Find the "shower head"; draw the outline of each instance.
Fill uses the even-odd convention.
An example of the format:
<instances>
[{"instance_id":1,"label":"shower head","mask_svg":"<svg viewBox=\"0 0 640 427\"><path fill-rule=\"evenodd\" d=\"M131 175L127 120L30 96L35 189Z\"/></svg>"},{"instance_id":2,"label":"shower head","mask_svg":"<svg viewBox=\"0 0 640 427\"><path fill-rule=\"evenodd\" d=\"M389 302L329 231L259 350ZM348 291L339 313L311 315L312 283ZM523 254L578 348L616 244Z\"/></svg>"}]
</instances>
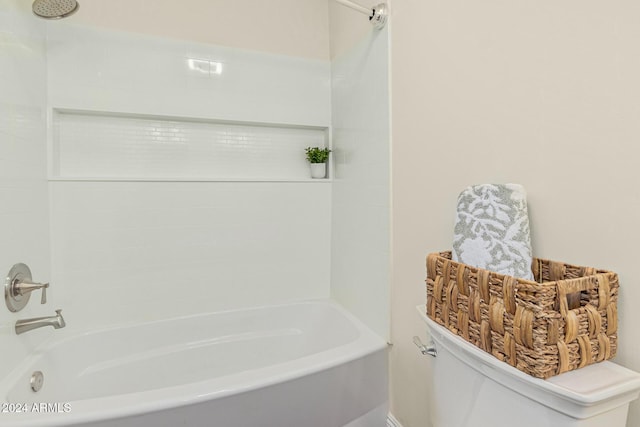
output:
<instances>
[{"instance_id":1,"label":"shower head","mask_svg":"<svg viewBox=\"0 0 640 427\"><path fill-rule=\"evenodd\" d=\"M46 19L59 19L67 17L73 14L78 10L79 6L76 0L35 0L32 7L33 13L37 16Z\"/></svg>"}]
</instances>

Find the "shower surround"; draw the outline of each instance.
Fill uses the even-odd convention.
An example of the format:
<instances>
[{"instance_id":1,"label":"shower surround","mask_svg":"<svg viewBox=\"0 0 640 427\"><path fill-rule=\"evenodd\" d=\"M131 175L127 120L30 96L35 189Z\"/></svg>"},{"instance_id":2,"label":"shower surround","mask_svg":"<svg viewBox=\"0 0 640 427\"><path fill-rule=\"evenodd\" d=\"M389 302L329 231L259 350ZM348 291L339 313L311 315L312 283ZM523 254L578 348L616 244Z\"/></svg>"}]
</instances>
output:
<instances>
[{"instance_id":1,"label":"shower surround","mask_svg":"<svg viewBox=\"0 0 640 427\"><path fill-rule=\"evenodd\" d=\"M53 277L65 286L60 291L67 316L87 319L98 326L113 323L115 319L147 319L329 296L331 227L331 182L308 182L303 143L298 143L299 157L290 161L301 168L282 166L285 175L275 180L260 162L240 163L248 157L270 159L270 152L290 153L277 136L253 132L256 123L263 129L330 128L330 66L325 62L69 25L48 27L48 102L53 111L50 147L50 174ZM191 68L190 59L221 64L220 75ZM207 133L200 129L214 119L216 128ZM99 173L84 166L100 160ZM318 237L311 243L308 238L310 230ZM123 165L125 161L132 161L129 171ZM141 115L155 120L134 120Z\"/></svg>"}]
</instances>

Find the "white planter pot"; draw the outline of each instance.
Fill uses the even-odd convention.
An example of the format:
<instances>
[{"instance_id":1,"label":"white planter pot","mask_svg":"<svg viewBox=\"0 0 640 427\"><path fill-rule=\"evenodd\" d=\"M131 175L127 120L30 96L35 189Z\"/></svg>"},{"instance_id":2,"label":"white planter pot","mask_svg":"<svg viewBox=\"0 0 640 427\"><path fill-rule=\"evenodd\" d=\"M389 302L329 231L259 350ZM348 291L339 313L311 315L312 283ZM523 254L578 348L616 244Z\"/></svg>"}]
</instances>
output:
<instances>
[{"instance_id":1,"label":"white planter pot","mask_svg":"<svg viewBox=\"0 0 640 427\"><path fill-rule=\"evenodd\" d=\"M312 163L310 164L311 170L311 177L315 179L321 179L326 177L326 163Z\"/></svg>"}]
</instances>

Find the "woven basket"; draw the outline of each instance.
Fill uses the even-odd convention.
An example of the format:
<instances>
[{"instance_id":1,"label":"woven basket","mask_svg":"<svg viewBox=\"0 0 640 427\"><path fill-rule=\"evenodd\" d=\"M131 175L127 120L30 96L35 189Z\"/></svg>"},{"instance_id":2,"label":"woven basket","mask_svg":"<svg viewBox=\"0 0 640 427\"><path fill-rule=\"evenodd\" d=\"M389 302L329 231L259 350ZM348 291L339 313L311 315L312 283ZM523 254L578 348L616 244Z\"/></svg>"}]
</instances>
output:
<instances>
[{"instance_id":1,"label":"woven basket","mask_svg":"<svg viewBox=\"0 0 640 427\"><path fill-rule=\"evenodd\" d=\"M546 378L614 357L617 349L617 301L619 285L616 273L536 258L532 264L535 281L519 279L451 261L451 251L427 255L427 316L486 352L528 374L538 378Z\"/></svg>"}]
</instances>

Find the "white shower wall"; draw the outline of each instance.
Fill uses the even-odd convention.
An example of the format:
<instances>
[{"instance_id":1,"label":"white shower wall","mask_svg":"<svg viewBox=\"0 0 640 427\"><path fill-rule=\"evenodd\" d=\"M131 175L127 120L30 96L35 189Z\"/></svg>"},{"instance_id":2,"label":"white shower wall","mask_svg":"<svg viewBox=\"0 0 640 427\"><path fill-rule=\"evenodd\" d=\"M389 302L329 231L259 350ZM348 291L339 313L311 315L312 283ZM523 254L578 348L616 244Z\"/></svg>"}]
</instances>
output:
<instances>
[{"instance_id":1,"label":"white shower wall","mask_svg":"<svg viewBox=\"0 0 640 427\"><path fill-rule=\"evenodd\" d=\"M329 296L331 216L331 182L264 182L171 182L171 177L144 182L96 180L79 181L62 179L51 171L51 219L53 280L64 285L64 303L70 321L81 319L84 326L97 325L273 303L298 299ZM329 62L227 48L57 23L48 27L48 101L51 109L62 109L249 122L330 128L330 69ZM204 74L188 67L188 58L222 63L222 74ZM102 117L102 130L110 119Z\"/></svg>"},{"instance_id":2,"label":"white shower wall","mask_svg":"<svg viewBox=\"0 0 640 427\"><path fill-rule=\"evenodd\" d=\"M277 303L288 300L327 297L329 276L330 189L328 185L295 183L121 182L57 182L52 185L52 220L53 276L56 282L63 284L69 313L85 325L149 319L201 312Z\"/></svg>"},{"instance_id":3,"label":"white shower wall","mask_svg":"<svg viewBox=\"0 0 640 427\"><path fill-rule=\"evenodd\" d=\"M390 258L390 134L388 72L389 28L374 31L361 15L333 1L330 10L332 46L332 104L334 163L334 178L332 200L331 295L360 318L382 337L389 338Z\"/></svg>"},{"instance_id":4,"label":"white shower wall","mask_svg":"<svg viewBox=\"0 0 640 427\"><path fill-rule=\"evenodd\" d=\"M0 246L0 270L3 278L13 264L20 262L28 264L36 281L48 281L50 268L49 259L48 205L46 173L45 124L46 85L45 34L43 22L34 21L28 6L17 0L0 0L0 141L0 234L2 242ZM13 329L16 320L27 317L49 315L54 314L54 306L57 302L57 289L52 288L49 297L50 303L44 306L39 304L40 295L35 295L20 313L12 313L0 302L0 347L1 351L0 378L4 377L11 368L52 332L41 330L27 336L17 337Z\"/></svg>"},{"instance_id":5,"label":"white shower wall","mask_svg":"<svg viewBox=\"0 0 640 427\"><path fill-rule=\"evenodd\" d=\"M330 101L330 66L327 61L301 58L124 32L105 30L76 25L64 21L47 24L48 98L51 107L126 113L136 113L165 116L174 116L318 126L329 126L331 118ZM189 67L189 59L221 63L220 73L202 73L199 63Z\"/></svg>"}]
</instances>

